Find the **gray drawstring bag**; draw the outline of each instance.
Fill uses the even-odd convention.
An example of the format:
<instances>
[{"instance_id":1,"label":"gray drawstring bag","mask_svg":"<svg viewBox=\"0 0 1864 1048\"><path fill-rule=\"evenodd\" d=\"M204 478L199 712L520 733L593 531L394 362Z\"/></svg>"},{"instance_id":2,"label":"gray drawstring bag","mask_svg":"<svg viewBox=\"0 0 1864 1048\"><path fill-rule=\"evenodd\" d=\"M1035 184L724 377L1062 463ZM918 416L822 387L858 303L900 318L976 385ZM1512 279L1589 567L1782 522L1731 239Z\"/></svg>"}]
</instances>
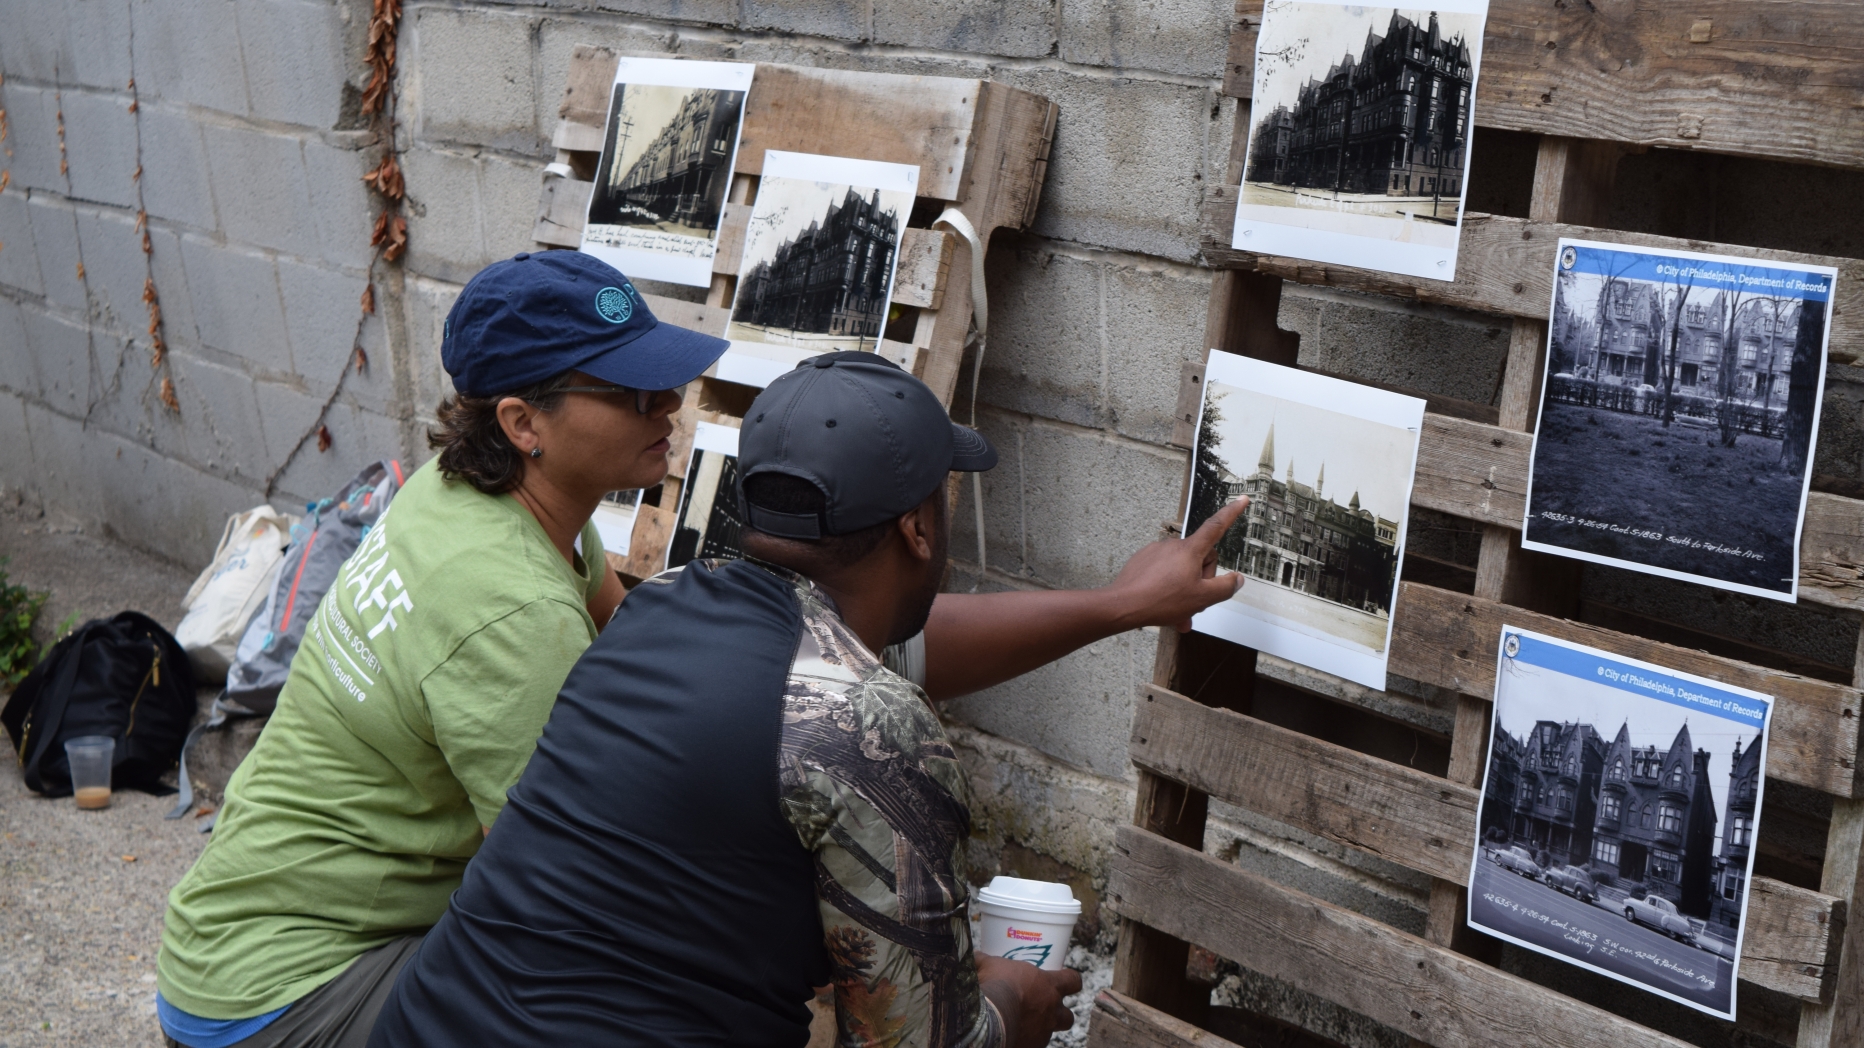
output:
<instances>
[{"instance_id":1,"label":"gray drawstring bag","mask_svg":"<svg viewBox=\"0 0 1864 1048\"><path fill-rule=\"evenodd\" d=\"M311 618L345 562L383 514L405 480L399 462L389 459L369 465L332 497L307 505L305 517L292 528L290 543L267 586L267 598L243 629L223 692L215 700L208 719L191 730L183 747L179 777L180 799L167 818L179 818L194 808L193 792L186 759L198 737L225 724L231 717L270 716ZM210 819L202 828L204 833L213 827Z\"/></svg>"}]
</instances>

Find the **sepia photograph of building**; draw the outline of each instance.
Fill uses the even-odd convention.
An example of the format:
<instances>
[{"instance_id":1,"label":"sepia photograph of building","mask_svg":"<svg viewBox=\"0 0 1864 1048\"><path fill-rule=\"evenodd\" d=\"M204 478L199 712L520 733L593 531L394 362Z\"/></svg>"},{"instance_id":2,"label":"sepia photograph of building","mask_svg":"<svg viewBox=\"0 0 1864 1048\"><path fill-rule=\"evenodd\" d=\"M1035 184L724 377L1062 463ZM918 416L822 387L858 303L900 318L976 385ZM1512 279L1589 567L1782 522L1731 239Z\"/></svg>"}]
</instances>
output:
<instances>
[{"instance_id":1,"label":"sepia photograph of building","mask_svg":"<svg viewBox=\"0 0 1864 1048\"><path fill-rule=\"evenodd\" d=\"M767 155L747 231L730 320L725 335L734 344L720 364L720 377L761 386L803 358L830 351L876 351L886 322L902 236L913 206L916 167L771 152Z\"/></svg>"},{"instance_id":2,"label":"sepia photograph of building","mask_svg":"<svg viewBox=\"0 0 1864 1048\"><path fill-rule=\"evenodd\" d=\"M1524 541L1532 548L1786 600L1795 599L1800 528L1823 387L1826 319L1834 272L1740 259L1674 254L1562 240L1556 265L1542 406L1534 447ZM1730 501L1742 504L1741 514L1724 512Z\"/></svg>"},{"instance_id":3,"label":"sepia photograph of building","mask_svg":"<svg viewBox=\"0 0 1864 1048\"><path fill-rule=\"evenodd\" d=\"M625 57L619 60L580 247L627 273L694 286L709 286L718 231L733 173L744 103L754 69L749 63L703 62Z\"/></svg>"},{"instance_id":4,"label":"sepia photograph of building","mask_svg":"<svg viewBox=\"0 0 1864 1048\"><path fill-rule=\"evenodd\" d=\"M1450 279L1465 188L1485 4L1455 3L1420 9L1349 5L1331 0L1268 0L1259 37L1250 126L1235 247L1289 254L1288 245L1268 227L1288 227L1349 238L1366 238L1392 245L1350 258L1319 258ZM1349 250L1353 244L1321 235L1291 253L1308 259Z\"/></svg>"},{"instance_id":5,"label":"sepia photograph of building","mask_svg":"<svg viewBox=\"0 0 1864 1048\"><path fill-rule=\"evenodd\" d=\"M1241 573L1246 581L1233 599L1194 620L1195 627L1231 639L1250 635L1254 646L1353 679L1377 677L1382 685L1422 404L1409 398L1227 354L1213 353L1207 369L1186 524L1187 533L1229 502L1246 496L1250 506L1218 542L1218 571Z\"/></svg>"},{"instance_id":6,"label":"sepia photograph of building","mask_svg":"<svg viewBox=\"0 0 1864 1048\"><path fill-rule=\"evenodd\" d=\"M738 429L701 421L697 423L692 454L680 490L673 533L668 546L667 568L679 567L694 559L741 559L741 537L744 521L737 493L738 468L737 449Z\"/></svg>"},{"instance_id":7,"label":"sepia photograph of building","mask_svg":"<svg viewBox=\"0 0 1864 1048\"><path fill-rule=\"evenodd\" d=\"M1471 874L1470 923L1552 955L1573 960L1720 1015L1730 1011L1761 794L1768 699L1524 631L1504 631L1488 761L1478 815L1478 847Z\"/></svg>"}]
</instances>

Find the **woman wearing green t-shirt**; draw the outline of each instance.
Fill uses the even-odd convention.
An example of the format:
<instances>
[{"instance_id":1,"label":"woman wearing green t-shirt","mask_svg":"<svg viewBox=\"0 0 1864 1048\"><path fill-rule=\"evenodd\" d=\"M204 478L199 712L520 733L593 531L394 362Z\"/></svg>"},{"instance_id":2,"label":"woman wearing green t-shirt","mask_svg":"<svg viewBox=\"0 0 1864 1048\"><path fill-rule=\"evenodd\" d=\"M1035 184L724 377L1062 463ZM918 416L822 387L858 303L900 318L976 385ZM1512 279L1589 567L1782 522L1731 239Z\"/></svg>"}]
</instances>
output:
<instances>
[{"instance_id":1,"label":"woman wearing green t-shirt","mask_svg":"<svg viewBox=\"0 0 1864 1048\"><path fill-rule=\"evenodd\" d=\"M211 843L170 896L159 966L158 1011L169 1039L188 1048L293 1048L362 1044L399 965L437 918L528 759L565 676L625 594L589 518L606 492L654 486L664 477L679 391L724 352L725 341L658 322L624 275L586 253L563 251L518 256L485 269L466 286L448 317L441 356L459 394L442 403L430 440L440 455L416 472L346 564L313 618L266 730L232 778Z\"/></svg>"}]
</instances>

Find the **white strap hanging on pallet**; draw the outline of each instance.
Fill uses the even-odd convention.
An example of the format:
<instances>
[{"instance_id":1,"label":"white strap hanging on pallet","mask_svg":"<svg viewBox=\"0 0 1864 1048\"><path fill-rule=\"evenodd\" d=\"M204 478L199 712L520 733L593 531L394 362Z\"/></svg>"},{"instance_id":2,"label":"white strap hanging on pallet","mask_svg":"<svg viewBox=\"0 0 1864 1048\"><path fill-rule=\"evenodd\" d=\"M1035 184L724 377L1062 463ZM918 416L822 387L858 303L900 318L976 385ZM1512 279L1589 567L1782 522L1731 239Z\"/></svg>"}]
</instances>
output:
<instances>
[{"instance_id":1,"label":"white strap hanging on pallet","mask_svg":"<svg viewBox=\"0 0 1864 1048\"><path fill-rule=\"evenodd\" d=\"M975 345L969 426L977 428L977 399L987 334L987 302L985 280L984 247L971 222L957 207L948 207L932 225L936 227L942 224L949 227L966 241L970 248L972 279L971 295L972 321L967 337L967 346ZM979 588L987 570L987 563L981 473L972 472L977 550L977 577L971 592Z\"/></svg>"}]
</instances>

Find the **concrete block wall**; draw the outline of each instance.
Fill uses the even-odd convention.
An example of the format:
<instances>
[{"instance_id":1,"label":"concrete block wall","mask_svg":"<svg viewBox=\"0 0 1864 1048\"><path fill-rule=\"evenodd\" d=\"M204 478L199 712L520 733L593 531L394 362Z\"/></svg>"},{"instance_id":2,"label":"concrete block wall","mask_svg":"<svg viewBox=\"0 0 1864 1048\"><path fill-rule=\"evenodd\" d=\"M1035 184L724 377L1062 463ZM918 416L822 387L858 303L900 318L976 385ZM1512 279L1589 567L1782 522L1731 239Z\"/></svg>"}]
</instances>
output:
<instances>
[{"instance_id":1,"label":"concrete block wall","mask_svg":"<svg viewBox=\"0 0 1864 1048\"><path fill-rule=\"evenodd\" d=\"M422 428L450 386L438 360L441 322L463 282L487 263L527 248L565 71L574 45L890 72L991 78L1052 97L1061 107L1045 192L1031 231L998 234L988 268L993 327L977 393L979 423L1004 454L983 485L988 571L979 575L968 489L953 542L958 587L1097 587L1113 580L1126 556L1174 517L1186 456L1166 445L1181 363L1199 356L1212 274L1199 266L1196 215L1207 186L1225 177L1237 104L1219 96L1230 0L404 0L397 139L407 180L410 245L404 265L376 271L378 314L360 323L358 299L369 278L371 201L359 178L378 156L359 113L367 0L0 0L0 105L7 112L0 238L0 482L73 519L189 565L204 563L226 515L271 496L282 505L326 494L373 458L425 459ZM1114 826L1130 817L1134 775L1125 755L1136 686L1149 678L1155 635L1145 630L1097 643L1043 671L947 707L979 790L976 874L1012 870L1100 885ZM1864 216L1837 205L1864 190L1850 173L1656 152L1625 160L1614 226L1854 256L1864 255ZM1478 402L1494 402L1508 330L1493 318L1289 285L1280 316L1312 366ZM1426 891L1416 878L1227 808L1217 812L1212 851L1415 929ZM1482 132L1471 209L1523 213L1533 140ZM1859 476L1864 371L1836 368L1821 431L1819 471ZM1752 611L1736 599L1707 610L1681 594L1600 577L1604 596L1710 630ZM1253 975L1240 996L1357 1045L1392 1041ZM162 305L180 414L163 408L150 372L141 287L151 271ZM1795 634L1820 655L1835 644L1817 615ZM327 402L330 450L303 442ZM139 188L153 250L145 264L136 227ZM368 351L368 370L346 370L355 343ZM968 418L968 380L954 408ZM129 113L132 76L142 105Z\"/></svg>"}]
</instances>

